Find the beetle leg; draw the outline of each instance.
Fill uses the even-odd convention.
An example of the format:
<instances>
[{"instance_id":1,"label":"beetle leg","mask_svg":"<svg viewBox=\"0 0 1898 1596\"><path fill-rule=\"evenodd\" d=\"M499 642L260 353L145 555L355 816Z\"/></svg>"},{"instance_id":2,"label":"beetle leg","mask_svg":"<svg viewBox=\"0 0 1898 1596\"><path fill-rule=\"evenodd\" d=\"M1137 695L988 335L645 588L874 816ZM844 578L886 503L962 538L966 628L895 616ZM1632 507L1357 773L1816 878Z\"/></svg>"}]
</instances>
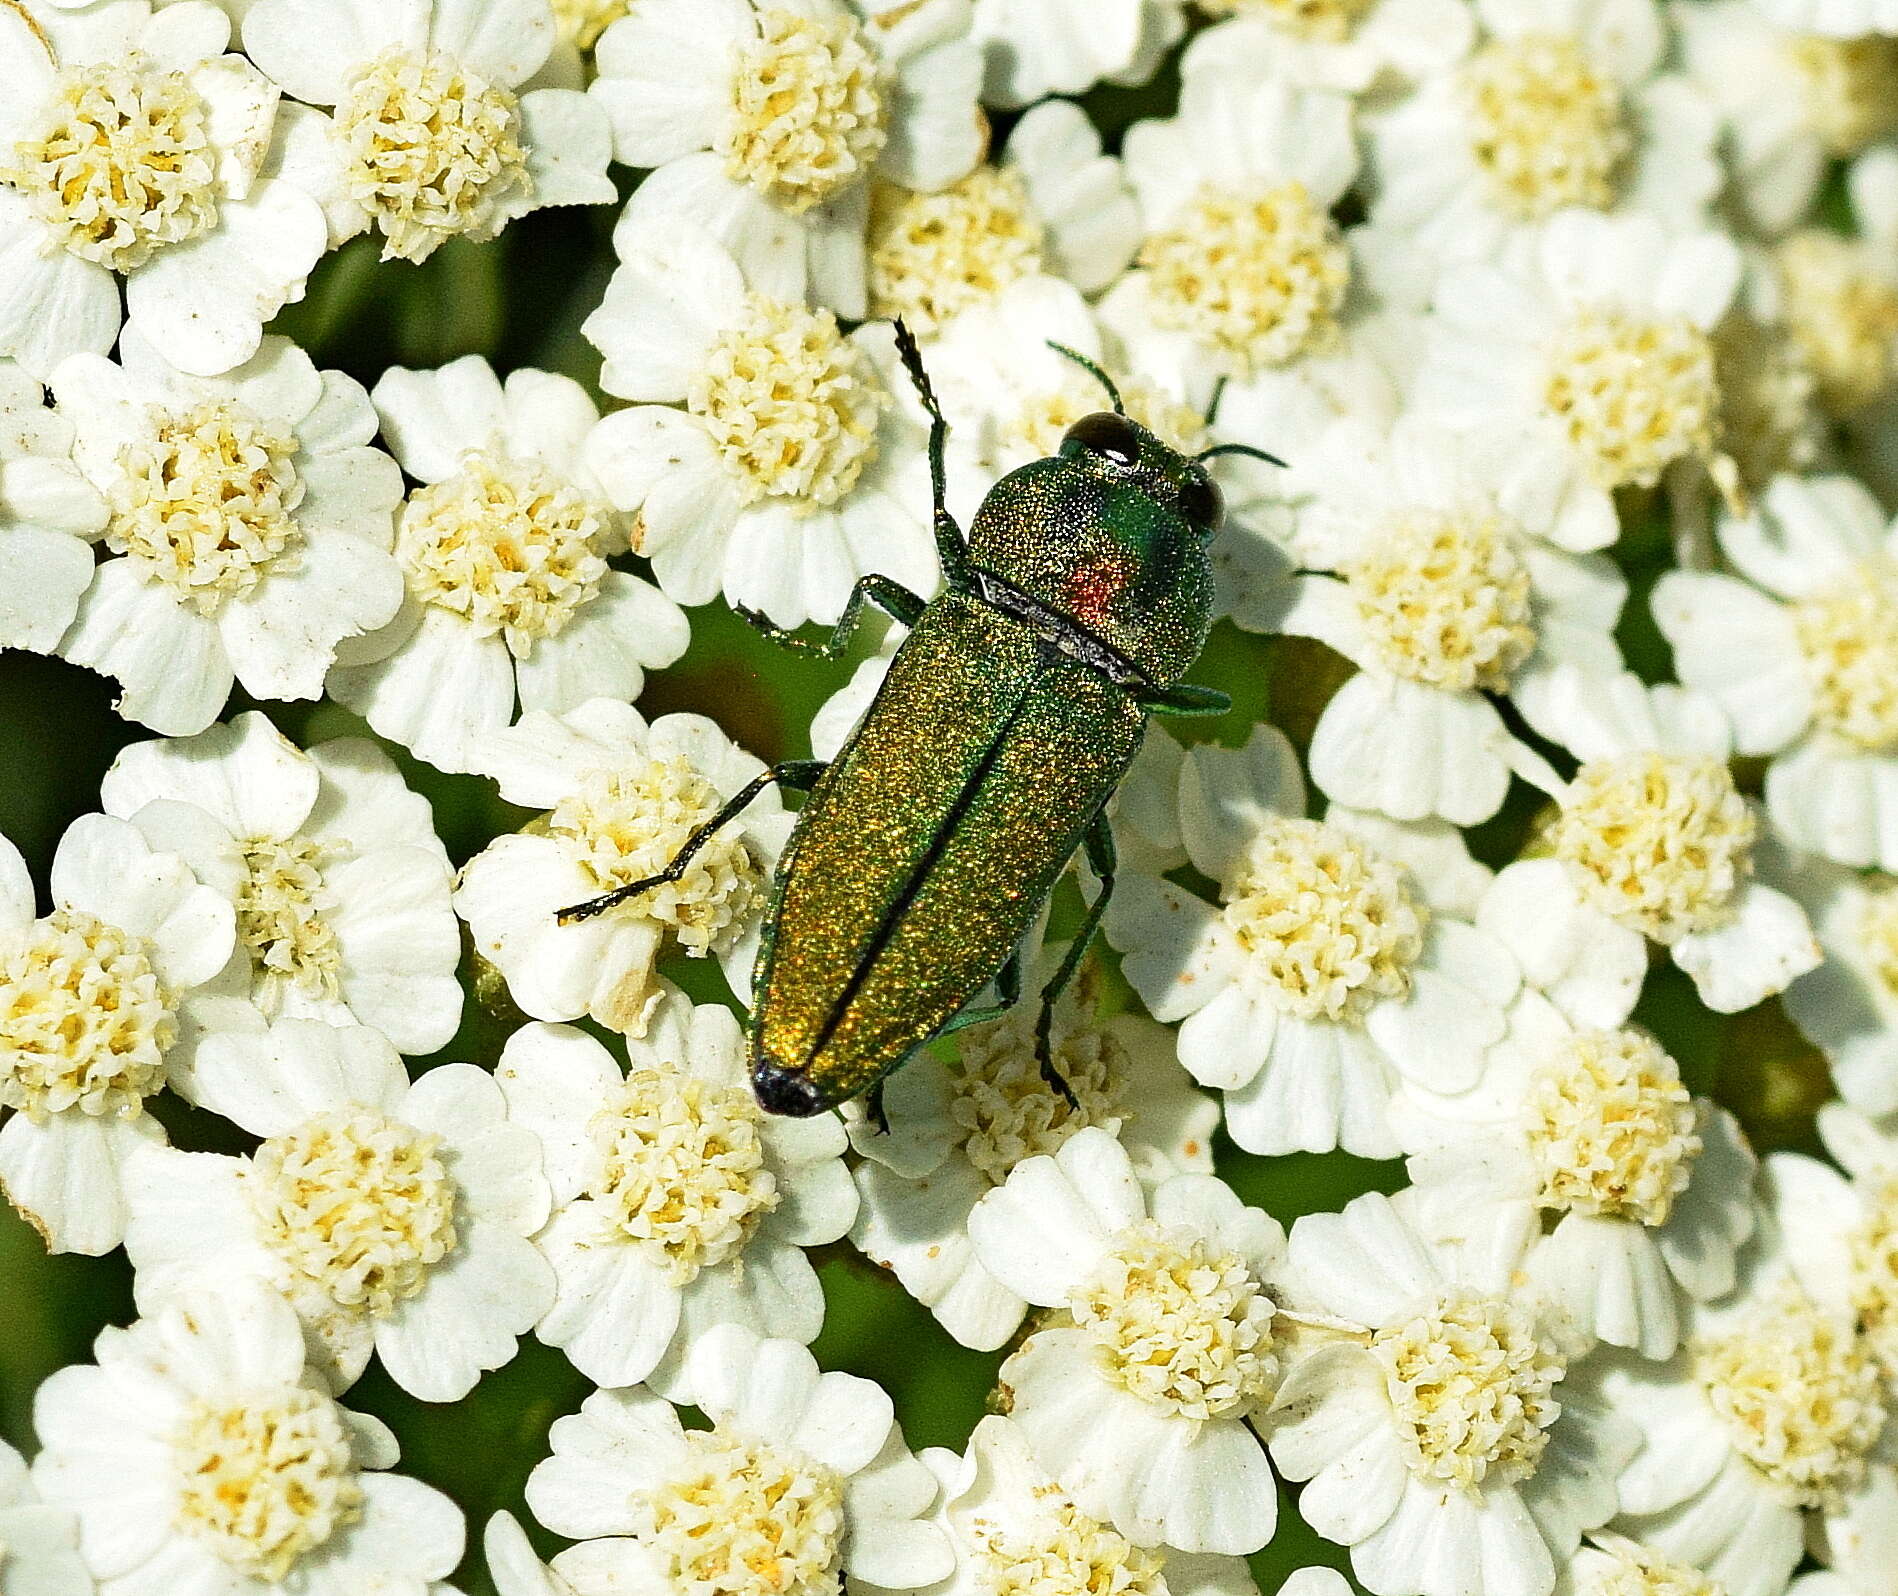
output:
<instances>
[{"instance_id":1,"label":"beetle leg","mask_svg":"<svg viewBox=\"0 0 1898 1596\"><path fill-rule=\"evenodd\" d=\"M1018 946L1009 956L994 979L1002 1001L977 1008L965 1008L950 1018L936 1034L940 1038L974 1025L988 1022L1004 1015L1020 1001L1022 990L1022 962L1021 951Z\"/></svg>"},{"instance_id":2,"label":"beetle leg","mask_svg":"<svg viewBox=\"0 0 1898 1596\"><path fill-rule=\"evenodd\" d=\"M1071 1108L1079 1108L1075 1093L1053 1064L1051 1029L1055 1004L1075 975L1103 919L1114 888L1117 858L1111 827L1103 811L1096 814L1085 833L1084 846L1088 863L1100 881L1099 891L1057 971L1043 989L1036 1027L1036 1052L1042 1078L1062 1094Z\"/></svg>"},{"instance_id":3,"label":"beetle leg","mask_svg":"<svg viewBox=\"0 0 1898 1596\"><path fill-rule=\"evenodd\" d=\"M946 506L946 452L947 424L910 330L900 317L894 322L896 345L906 371L917 390L930 419L928 452L932 484L934 534L945 587L966 591L973 583L973 571L963 533Z\"/></svg>"},{"instance_id":4,"label":"beetle leg","mask_svg":"<svg viewBox=\"0 0 1898 1596\"><path fill-rule=\"evenodd\" d=\"M889 1135L890 1127L884 1100L885 1087L887 1083L885 1079L879 1079L869 1090L866 1096L865 1103L867 1114L876 1126L878 1135Z\"/></svg>"},{"instance_id":5,"label":"beetle leg","mask_svg":"<svg viewBox=\"0 0 1898 1596\"><path fill-rule=\"evenodd\" d=\"M769 639L795 652L833 660L845 651L858 624L865 601L873 603L906 627L913 627L926 607L927 601L891 578L873 573L860 577L828 638L816 643L796 636L791 630L773 625L762 613L735 605L736 613Z\"/></svg>"},{"instance_id":6,"label":"beetle leg","mask_svg":"<svg viewBox=\"0 0 1898 1596\"><path fill-rule=\"evenodd\" d=\"M1226 713L1231 707L1231 697L1216 689L1190 684L1179 684L1170 688L1147 690L1136 695L1141 707L1151 713L1178 716L1208 716Z\"/></svg>"},{"instance_id":7,"label":"beetle leg","mask_svg":"<svg viewBox=\"0 0 1898 1596\"><path fill-rule=\"evenodd\" d=\"M681 878L693 857L717 831L737 816L766 786L777 783L795 790L808 791L825 770L825 761L786 761L766 770L734 794L711 819L694 831L664 870L653 876L622 886L605 895L557 910L556 919L562 925L590 919L635 896Z\"/></svg>"}]
</instances>

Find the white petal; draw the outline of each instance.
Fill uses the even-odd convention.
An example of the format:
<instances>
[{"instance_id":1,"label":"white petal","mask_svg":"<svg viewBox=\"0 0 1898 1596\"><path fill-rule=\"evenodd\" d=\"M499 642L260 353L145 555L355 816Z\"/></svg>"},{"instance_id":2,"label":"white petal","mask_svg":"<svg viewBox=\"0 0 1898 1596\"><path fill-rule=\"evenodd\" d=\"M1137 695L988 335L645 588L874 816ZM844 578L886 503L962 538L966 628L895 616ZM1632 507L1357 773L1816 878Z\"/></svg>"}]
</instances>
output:
<instances>
[{"instance_id":1,"label":"white petal","mask_svg":"<svg viewBox=\"0 0 1898 1596\"><path fill-rule=\"evenodd\" d=\"M128 556L106 561L99 569L59 650L63 657L115 677L124 689L117 706L121 715L169 735L187 735L201 731L215 719L230 691L233 676L214 622L179 605L163 585L141 580Z\"/></svg>"},{"instance_id":2,"label":"white petal","mask_svg":"<svg viewBox=\"0 0 1898 1596\"><path fill-rule=\"evenodd\" d=\"M1711 931L1689 933L1673 944L1674 961L1693 978L1699 997L1717 1013L1734 1013L1786 988L1795 977L1817 966L1824 956L1804 911L1791 897L1758 882L1747 882L1734 896L1731 922Z\"/></svg>"},{"instance_id":3,"label":"white petal","mask_svg":"<svg viewBox=\"0 0 1898 1596\"><path fill-rule=\"evenodd\" d=\"M315 200L285 181L264 180L245 199L221 204L217 229L163 251L128 277L126 298L129 321L169 362L187 372L216 375L250 358L258 349L263 325L287 303L302 297L306 276L328 247L328 226Z\"/></svg>"},{"instance_id":4,"label":"white petal","mask_svg":"<svg viewBox=\"0 0 1898 1596\"><path fill-rule=\"evenodd\" d=\"M1143 1216L1145 1206L1138 1180L1124 1151L1108 1134L1089 1130L1072 1137L1053 1157L1039 1156L1020 1162L1002 1185L984 1196L970 1215L969 1232L981 1262L997 1278L1031 1303L1054 1304L1098 1262L1111 1236Z\"/></svg>"}]
</instances>

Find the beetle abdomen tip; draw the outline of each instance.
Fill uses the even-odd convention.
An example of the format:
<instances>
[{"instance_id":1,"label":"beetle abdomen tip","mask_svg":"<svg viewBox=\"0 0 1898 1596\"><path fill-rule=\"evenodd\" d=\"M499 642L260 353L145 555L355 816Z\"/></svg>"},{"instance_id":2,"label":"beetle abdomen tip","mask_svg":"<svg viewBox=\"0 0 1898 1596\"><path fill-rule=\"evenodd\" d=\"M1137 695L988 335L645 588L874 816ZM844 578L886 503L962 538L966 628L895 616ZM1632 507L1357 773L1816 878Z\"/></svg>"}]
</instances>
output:
<instances>
[{"instance_id":1,"label":"beetle abdomen tip","mask_svg":"<svg viewBox=\"0 0 1898 1596\"><path fill-rule=\"evenodd\" d=\"M801 1118L813 1116L831 1105L808 1075L765 1060L753 1063L751 1078L754 1092L761 1106L769 1113Z\"/></svg>"}]
</instances>

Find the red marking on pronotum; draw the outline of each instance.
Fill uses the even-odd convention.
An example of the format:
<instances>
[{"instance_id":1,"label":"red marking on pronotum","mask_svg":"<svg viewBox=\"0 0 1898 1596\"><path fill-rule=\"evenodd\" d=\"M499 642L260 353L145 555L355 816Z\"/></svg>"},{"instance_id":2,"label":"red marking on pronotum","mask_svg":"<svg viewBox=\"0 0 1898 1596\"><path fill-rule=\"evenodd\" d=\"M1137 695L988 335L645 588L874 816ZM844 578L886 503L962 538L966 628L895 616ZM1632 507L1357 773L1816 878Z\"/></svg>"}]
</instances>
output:
<instances>
[{"instance_id":1,"label":"red marking on pronotum","mask_svg":"<svg viewBox=\"0 0 1898 1596\"><path fill-rule=\"evenodd\" d=\"M1109 619L1117 601L1126 591L1131 579L1137 575L1138 563L1120 555L1110 555L1077 568L1068 578L1064 589L1068 612L1084 625L1099 625Z\"/></svg>"}]
</instances>

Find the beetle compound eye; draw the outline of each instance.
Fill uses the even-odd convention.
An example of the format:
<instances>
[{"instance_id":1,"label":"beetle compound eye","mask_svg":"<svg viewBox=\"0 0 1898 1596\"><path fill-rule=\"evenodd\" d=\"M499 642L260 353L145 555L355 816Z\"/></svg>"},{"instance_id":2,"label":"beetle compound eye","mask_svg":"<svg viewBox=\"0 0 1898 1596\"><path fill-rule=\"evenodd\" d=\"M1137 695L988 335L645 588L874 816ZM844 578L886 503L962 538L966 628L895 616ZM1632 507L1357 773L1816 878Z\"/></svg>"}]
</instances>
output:
<instances>
[{"instance_id":1,"label":"beetle compound eye","mask_svg":"<svg viewBox=\"0 0 1898 1596\"><path fill-rule=\"evenodd\" d=\"M1130 468L1139 462L1140 450L1139 435L1133 423L1118 413L1102 411L1083 417L1068 430L1063 443L1077 445L1091 453L1102 456L1118 467Z\"/></svg>"},{"instance_id":2,"label":"beetle compound eye","mask_svg":"<svg viewBox=\"0 0 1898 1596\"><path fill-rule=\"evenodd\" d=\"M1195 466L1180 484L1180 505L1182 514L1207 536L1217 531L1223 519L1223 497L1218 487L1201 467Z\"/></svg>"}]
</instances>

